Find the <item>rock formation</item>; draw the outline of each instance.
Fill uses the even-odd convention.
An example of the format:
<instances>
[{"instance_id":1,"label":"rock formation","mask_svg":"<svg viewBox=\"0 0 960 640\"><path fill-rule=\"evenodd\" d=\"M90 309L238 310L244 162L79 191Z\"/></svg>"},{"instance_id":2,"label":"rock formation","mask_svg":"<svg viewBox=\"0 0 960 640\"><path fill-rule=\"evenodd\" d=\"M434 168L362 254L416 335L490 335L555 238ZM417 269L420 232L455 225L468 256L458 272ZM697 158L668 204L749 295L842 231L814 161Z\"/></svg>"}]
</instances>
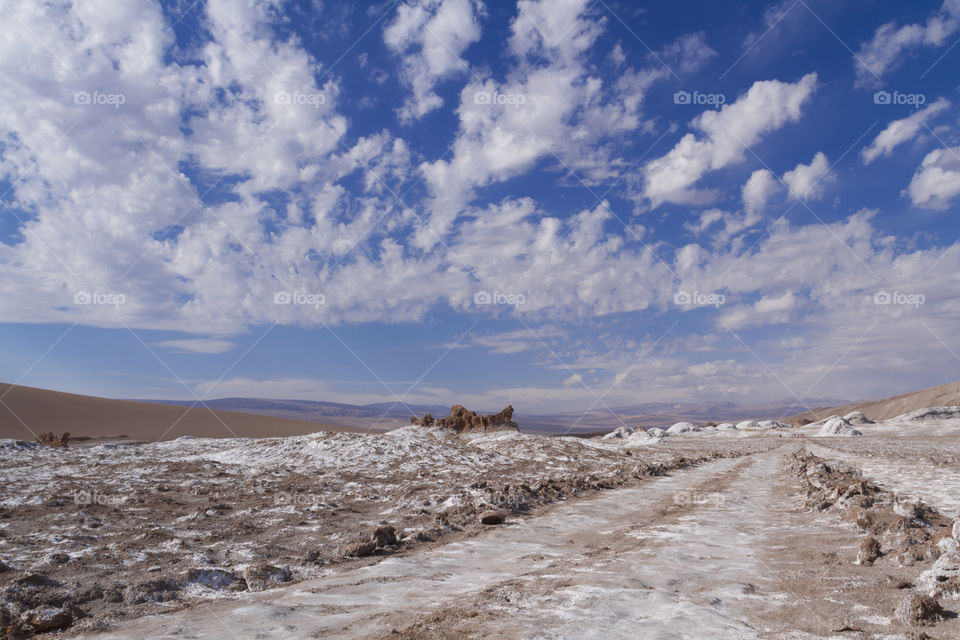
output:
<instances>
[{"instance_id":1,"label":"rock formation","mask_svg":"<svg viewBox=\"0 0 960 640\"><path fill-rule=\"evenodd\" d=\"M460 405L454 405L449 416L445 418L436 419L429 413L422 418L412 417L411 424L428 427L432 426L451 429L458 433L465 432L488 431L506 429L519 430L517 423L512 421L513 407L509 405L499 413L483 416L471 411Z\"/></svg>"}]
</instances>

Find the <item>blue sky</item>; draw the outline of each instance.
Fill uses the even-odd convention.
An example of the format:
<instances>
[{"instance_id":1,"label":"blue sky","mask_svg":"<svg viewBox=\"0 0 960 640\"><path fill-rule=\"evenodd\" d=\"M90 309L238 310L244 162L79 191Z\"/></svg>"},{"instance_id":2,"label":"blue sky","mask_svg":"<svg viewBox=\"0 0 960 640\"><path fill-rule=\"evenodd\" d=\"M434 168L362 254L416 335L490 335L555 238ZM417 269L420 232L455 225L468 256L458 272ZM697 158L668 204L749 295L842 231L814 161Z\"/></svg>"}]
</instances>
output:
<instances>
[{"instance_id":1,"label":"blue sky","mask_svg":"<svg viewBox=\"0 0 960 640\"><path fill-rule=\"evenodd\" d=\"M867 398L957 380L958 372L960 137L956 70L960 61L960 2L821 1L648 3L574 0L499 2L416 0L398 3L127 0L115 3L7 2L0 10L0 136L0 380L110 397L207 398L242 395L361 402L454 403L494 410L511 401L521 412L588 409L655 401Z\"/></svg>"}]
</instances>

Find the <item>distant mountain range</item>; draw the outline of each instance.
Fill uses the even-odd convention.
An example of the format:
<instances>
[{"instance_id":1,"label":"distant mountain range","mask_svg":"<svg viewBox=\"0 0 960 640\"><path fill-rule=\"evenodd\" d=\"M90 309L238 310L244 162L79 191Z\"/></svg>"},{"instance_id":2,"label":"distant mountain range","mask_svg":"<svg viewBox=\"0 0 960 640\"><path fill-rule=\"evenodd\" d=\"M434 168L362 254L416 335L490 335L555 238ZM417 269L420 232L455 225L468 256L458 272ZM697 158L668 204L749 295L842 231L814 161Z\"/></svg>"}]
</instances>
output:
<instances>
[{"instance_id":1,"label":"distant mountain range","mask_svg":"<svg viewBox=\"0 0 960 640\"><path fill-rule=\"evenodd\" d=\"M609 430L621 425L668 426L679 421L703 422L709 420L737 421L751 419L775 419L807 410L808 407L836 406L848 402L844 400L817 399L800 406L795 400L783 400L762 405L744 406L730 402L714 401L691 403L655 402L609 408L598 408L585 412L565 412L549 414L524 414L520 408L514 417L523 431L546 433L579 432ZM263 399L259 398L220 398L204 401L203 405L215 410L248 413L353 427L391 428L408 424L412 413L418 416L430 413L436 417L449 415L449 406L407 405L389 402L359 405L323 401ZM144 402L183 406L192 406L195 401L138 400ZM478 413L495 413L503 407L496 407Z\"/></svg>"}]
</instances>

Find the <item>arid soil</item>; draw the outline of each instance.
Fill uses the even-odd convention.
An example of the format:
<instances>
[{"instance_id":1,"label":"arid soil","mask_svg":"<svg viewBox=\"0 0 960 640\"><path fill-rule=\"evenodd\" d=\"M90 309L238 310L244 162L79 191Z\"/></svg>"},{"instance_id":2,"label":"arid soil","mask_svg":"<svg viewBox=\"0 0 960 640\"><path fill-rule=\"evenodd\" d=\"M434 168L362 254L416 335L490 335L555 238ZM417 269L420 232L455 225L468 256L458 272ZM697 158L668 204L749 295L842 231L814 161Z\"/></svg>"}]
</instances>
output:
<instances>
[{"instance_id":1,"label":"arid soil","mask_svg":"<svg viewBox=\"0 0 960 640\"><path fill-rule=\"evenodd\" d=\"M418 426L383 435L329 434L259 440L182 440L153 444L115 444L56 449L6 441L0 447L4 491L0 505L0 615L10 637L314 638L319 637L446 638L750 638L959 638L960 561L950 500L921 502L909 491L911 466L960 476L960 438L911 440L870 436L852 439L794 438L782 429L734 437L675 436L654 446L628 447L617 441L548 438L511 432L458 435ZM877 481L862 467L887 460L899 473ZM958 493L958 486L945 483L942 493Z\"/></svg>"}]
</instances>

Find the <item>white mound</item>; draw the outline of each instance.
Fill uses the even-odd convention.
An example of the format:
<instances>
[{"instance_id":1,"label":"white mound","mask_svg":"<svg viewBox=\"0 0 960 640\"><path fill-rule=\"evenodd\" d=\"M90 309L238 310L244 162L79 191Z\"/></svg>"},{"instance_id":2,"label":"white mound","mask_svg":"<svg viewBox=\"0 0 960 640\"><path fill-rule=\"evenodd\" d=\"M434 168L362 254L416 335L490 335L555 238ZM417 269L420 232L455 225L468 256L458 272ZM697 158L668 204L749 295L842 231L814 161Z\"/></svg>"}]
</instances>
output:
<instances>
[{"instance_id":1,"label":"white mound","mask_svg":"<svg viewBox=\"0 0 960 640\"><path fill-rule=\"evenodd\" d=\"M618 439L625 438L634 434L635 430L633 427L622 426L607 434L601 438L606 440L610 439Z\"/></svg>"},{"instance_id":2,"label":"white mound","mask_svg":"<svg viewBox=\"0 0 960 640\"><path fill-rule=\"evenodd\" d=\"M903 414L889 420L888 422L901 423L910 423L941 424L955 422L960 422L960 406L945 406L937 407L925 408Z\"/></svg>"},{"instance_id":3,"label":"white mound","mask_svg":"<svg viewBox=\"0 0 960 640\"><path fill-rule=\"evenodd\" d=\"M852 411L842 418L852 425L874 424L874 422L866 417L862 412L858 411Z\"/></svg>"},{"instance_id":4,"label":"white mound","mask_svg":"<svg viewBox=\"0 0 960 640\"><path fill-rule=\"evenodd\" d=\"M721 431L726 430L736 430L737 428L736 426L731 423L722 423L718 425L717 425L716 429Z\"/></svg>"},{"instance_id":5,"label":"white mound","mask_svg":"<svg viewBox=\"0 0 960 640\"><path fill-rule=\"evenodd\" d=\"M638 429L625 439L622 446L649 446L663 444L664 441L662 437L652 436L642 429Z\"/></svg>"},{"instance_id":6,"label":"white mound","mask_svg":"<svg viewBox=\"0 0 960 640\"><path fill-rule=\"evenodd\" d=\"M856 429L843 418L835 417L823 424L816 435L820 437L851 436L859 436L863 434Z\"/></svg>"},{"instance_id":7,"label":"white mound","mask_svg":"<svg viewBox=\"0 0 960 640\"><path fill-rule=\"evenodd\" d=\"M747 429L759 429L760 427L759 423L755 421L750 420L746 421L743 421L737 424L735 428L740 430Z\"/></svg>"},{"instance_id":8,"label":"white mound","mask_svg":"<svg viewBox=\"0 0 960 640\"><path fill-rule=\"evenodd\" d=\"M698 432L702 429L691 423L687 422L678 422L671 426L666 432L669 435L685 434L686 433Z\"/></svg>"},{"instance_id":9,"label":"white mound","mask_svg":"<svg viewBox=\"0 0 960 640\"><path fill-rule=\"evenodd\" d=\"M776 428L778 429L789 428L789 426L776 420L766 420L759 422L759 428L769 429Z\"/></svg>"}]
</instances>

